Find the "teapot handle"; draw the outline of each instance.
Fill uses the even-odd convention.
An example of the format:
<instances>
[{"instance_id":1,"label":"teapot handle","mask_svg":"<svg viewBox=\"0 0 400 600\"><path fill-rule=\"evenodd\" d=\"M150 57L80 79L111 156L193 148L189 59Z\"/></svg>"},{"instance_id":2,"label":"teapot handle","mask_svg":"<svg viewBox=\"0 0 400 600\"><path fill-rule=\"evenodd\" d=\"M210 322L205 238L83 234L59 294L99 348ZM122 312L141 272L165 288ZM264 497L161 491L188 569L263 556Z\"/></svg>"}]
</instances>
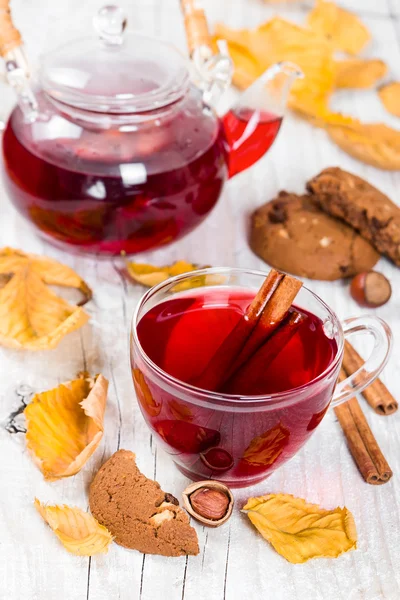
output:
<instances>
[{"instance_id":1,"label":"teapot handle","mask_svg":"<svg viewBox=\"0 0 400 600\"><path fill-rule=\"evenodd\" d=\"M203 92L203 99L206 104L215 107L223 91L230 85L233 73L233 64L229 55L226 43L221 40L217 42L218 52L214 52L205 12L201 5L201 0L179 0L183 16L189 53L192 63L192 75L194 82Z\"/></svg>"},{"instance_id":2,"label":"teapot handle","mask_svg":"<svg viewBox=\"0 0 400 600\"><path fill-rule=\"evenodd\" d=\"M204 48L205 54L212 55L211 44L211 38L208 26L206 15L204 10L199 3L194 0L180 0L181 8L184 19L184 23L186 34L189 54L192 58L193 53L199 48Z\"/></svg>"},{"instance_id":3,"label":"teapot handle","mask_svg":"<svg viewBox=\"0 0 400 600\"><path fill-rule=\"evenodd\" d=\"M13 25L10 8L9 4L10 0L0 0L0 55L4 58L6 70L6 77L7 81L14 89L17 95L19 105L26 121L33 122L36 118L38 105L34 94L30 86L29 79L30 74L28 65L23 48L23 44L21 35L17 28Z\"/></svg>"}]
</instances>

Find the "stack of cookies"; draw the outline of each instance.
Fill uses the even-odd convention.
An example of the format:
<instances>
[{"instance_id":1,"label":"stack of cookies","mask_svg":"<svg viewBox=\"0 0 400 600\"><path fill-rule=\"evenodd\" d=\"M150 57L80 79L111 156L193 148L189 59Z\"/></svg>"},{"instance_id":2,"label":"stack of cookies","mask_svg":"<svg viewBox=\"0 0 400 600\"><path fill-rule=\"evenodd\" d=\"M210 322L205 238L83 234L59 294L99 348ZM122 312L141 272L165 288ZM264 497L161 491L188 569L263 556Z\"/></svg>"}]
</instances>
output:
<instances>
[{"instance_id":1,"label":"stack of cookies","mask_svg":"<svg viewBox=\"0 0 400 600\"><path fill-rule=\"evenodd\" d=\"M280 270L312 279L331 280L350 277L373 268L382 253L400 267L400 210L388 197L364 180L337 167L326 169L307 183L307 195L298 195L281 191L275 199L257 209L252 216L250 246L257 255L270 265Z\"/></svg>"}]
</instances>

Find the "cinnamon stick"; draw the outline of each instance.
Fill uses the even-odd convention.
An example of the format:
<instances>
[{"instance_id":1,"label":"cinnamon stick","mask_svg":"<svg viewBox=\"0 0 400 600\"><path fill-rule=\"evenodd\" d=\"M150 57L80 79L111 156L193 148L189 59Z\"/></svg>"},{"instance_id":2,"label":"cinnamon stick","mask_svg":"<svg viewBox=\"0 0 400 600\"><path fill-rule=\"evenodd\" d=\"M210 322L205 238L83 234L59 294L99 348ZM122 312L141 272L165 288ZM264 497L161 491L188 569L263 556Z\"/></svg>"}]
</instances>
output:
<instances>
[{"instance_id":1,"label":"cinnamon stick","mask_svg":"<svg viewBox=\"0 0 400 600\"><path fill-rule=\"evenodd\" d=\"M389 481L393 473L384 456L371 430L356 398L354 397L347 402L340 405L334 409L345 436L349 449L360 472L366 482L375 485L383 484ZM346 377L346 373L341 369L339 381L343 381Z\"/></svg>"},{"instance_id":2,"label":"cinnamon stick","mask_svg":"<svg viewBox=\"0 0 400 600\"><path fill-rule=\"evenodd\" d=\"M380 379L376 379L371 385L362 392L362 394L368 403L378 415L390 415L397 411L398 407L398 403ZM364 364L364 361L350 343L347 340L345 343L343 363L342 366L347 375L351 375Z\"/></svg>"},{"instance_id":3,"label":"cinnamon stick","mask_svg":"<svg viewBox=\"0 0 400 600\"><path fill-rule=\"evenodd\" d=\"M199 377L191 383L195 386L210 390L219 390L236 369L256 350L259 345L268 339L287 315L297 291L302 284L293 278L278 272L272 269L246 312L231 332L225 339L219 347ZM249 340L251 352L244 350ZM291 285L292 281L296 281L299 285Z\"/></svg>"},{"instance_id":4,"label":"cinnamon stick","mask_svg":"<svg viewBox=\"0 0 400 600\"><path fill-rule=\"evenodd\" d=\"M223 387L223 391L228 393L243 394L261 394L266 390L265 377L265 373L268 367L288 343L295 333L301 323L307 317L294 310L265 343L233 374Z\"/></svg>"},{"instance_id":5,"label":"cinnamon stick","mask_svg":"<svg viewBox=\"0 0 400 600\"><path fill-rule=\"evenodd\" d=\"M246 341L257 324L265 307L282 281L285 275L272 269L245 313L234 328L221 344L200 376L192 383L198 387L202 387L203 389L216 390L224 381L235 358L240 352Z\"/></svg>"},{"instance_id":6,"label":"cinnamon stick","mask_svg":"<svg viewBox=\"0 0 400 600\"><path fill-rule=\"evenodd\" d=\"M237 371L241 366L245 364L252 355L257 351L286 316L291 305L302 285L300 281L290 276L285 276L281 281L273 296L272 301L266 303L256 327L253 330L238 356L235 360L230 370L228 377Z\"/></svg>"}]
</instances>

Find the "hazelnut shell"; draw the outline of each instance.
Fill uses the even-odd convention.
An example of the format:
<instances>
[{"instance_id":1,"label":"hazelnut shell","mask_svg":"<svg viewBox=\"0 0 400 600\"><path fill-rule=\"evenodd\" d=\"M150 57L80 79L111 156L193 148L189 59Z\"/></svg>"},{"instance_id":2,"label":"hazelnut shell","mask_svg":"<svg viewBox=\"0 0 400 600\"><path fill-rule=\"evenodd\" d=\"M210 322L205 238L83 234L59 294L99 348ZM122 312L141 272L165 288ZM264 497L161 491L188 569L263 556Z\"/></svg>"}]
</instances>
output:
<instances>
[{"instance_id":1,"label":"hazelnut shell","mask_svg":"<svg viewBox=\"0 0 400 600\"><path fill-rule=\"evenodd\" d=\"M188 513L194 518L205 525L212 527L218 527L227 521L231 516L234 504L234 498L230 489L225 485L217 481L211 480L206 480L202 481L196 482L187 487L182 494L183 504ZM214 520L208 519L197 513L193 508L190 501L190 497L193 493L202 488L214 489L224 493L229 498L229 503L225 514L220 520Z\"/></svg>"}]
</instances>

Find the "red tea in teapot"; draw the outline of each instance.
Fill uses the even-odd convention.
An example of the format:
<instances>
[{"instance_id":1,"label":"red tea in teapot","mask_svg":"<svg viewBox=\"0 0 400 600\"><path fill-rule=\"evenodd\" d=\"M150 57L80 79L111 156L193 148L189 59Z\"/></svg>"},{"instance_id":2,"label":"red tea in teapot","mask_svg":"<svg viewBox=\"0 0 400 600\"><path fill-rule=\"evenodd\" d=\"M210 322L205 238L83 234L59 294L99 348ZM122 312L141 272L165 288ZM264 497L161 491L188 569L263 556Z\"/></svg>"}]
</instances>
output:
<instances>
[{"instance_id":1,"label":"red tea in teapot","mask_svg":"<svg viewBox=\"0 0 400 600\"><path fill-rule=\"evenodd\" d=\"M5 56L7 79L17 92L18 105L12 112L3 139L5 181L11 201L45 238L67 249L78 249L100 255L134 254L172 242L194 229L215 206L227 178L250 166L268 150L278 132L291 84L301 73L293 63L283 62L272 65L242 93L233 110L220 119L214 110L221 95L231 81L232 65L226 45L220 41L214 54L204 13L190 2L184 10L192 69L184 55L167 42L128 31L126 16L118 6L103 6L93 18L94 32L43 55L37 79L26 78L26 66L22 48L14 57ZM197 53L197 44L209 46L206 53ZM21 39L10 23L8 35ZM202 32L200 37L196 32L199 26Z\"/></svg>"},{"instance_id":2,"label":"red tea in teapot","mask_svg":"<svg viewBox=\"0 0 400 600\"><path fill-rule=\"evenodd\" d=\"M74 124L58 115L25 131L20 128L14 113L4 134L3 147L8 189L18 210L39 228L41 233L53 242L94 253L114 255L121 253L133 254L168 243L177 239L197 226L216 204L227 175L227 162L232 175L250 166L268 150L279 130L281 119L271 115L243 109L237 114L230 111L221 122L203 112L201 122L190 104L172 119L158 126L155 118L151 125L131 132L117 129L99 130Z\"/></svg>"},{"instance_id":3,"label":"red tea in teapot","mask_svg":"<svg viewBox=\"0 0 400 600\"><path fill-rule=\"evenodd\" d=\"M227 172L224 156L224 138L219 124L213 120L200 123L189 112L178 115L169 125L142 132L121 132L116 129L96 131L78 127L59 119L53 126L65 131L66 136L51 140L51 122L42 124L42 129L46 131L45 140L40 137L40 127L31 129L38 132L36 139L22 140L12 117L4 134L3 146L8 189L18 210L52 241L100 254L137 253L175 240L195 227L215 205L220 194ZM70 132L78 137L67 136Z\"/></svg>"}]
</instances>

